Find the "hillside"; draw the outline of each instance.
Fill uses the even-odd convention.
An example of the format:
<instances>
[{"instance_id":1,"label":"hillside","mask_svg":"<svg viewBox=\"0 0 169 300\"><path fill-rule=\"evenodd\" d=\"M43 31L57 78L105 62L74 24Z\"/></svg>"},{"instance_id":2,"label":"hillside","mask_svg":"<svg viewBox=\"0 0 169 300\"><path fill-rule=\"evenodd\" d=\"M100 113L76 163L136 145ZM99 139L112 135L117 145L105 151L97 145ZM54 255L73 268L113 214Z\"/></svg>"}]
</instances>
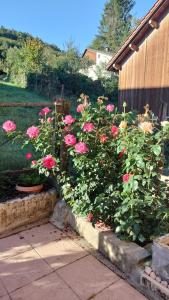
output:
<instances>
[{"instance_id":1,"label":"hillside","mask_svg":"<svg viewBox=\"0 0 169 300\"><path fill-rule=\"evenodd\" d=\"M30 38L34 39L35 37L27 33L18 31L12 29L8 29L2 26L0 28L0 58L2 61L5 57L7 49L8 49L11 47L15 47L20 48L26 40L26 39ZM52 52L52 53L57 55L60 50L56 45L52 45L44 42L41 40L42 43L45 47L47 49Z\"/></svg>"}]
</instances>

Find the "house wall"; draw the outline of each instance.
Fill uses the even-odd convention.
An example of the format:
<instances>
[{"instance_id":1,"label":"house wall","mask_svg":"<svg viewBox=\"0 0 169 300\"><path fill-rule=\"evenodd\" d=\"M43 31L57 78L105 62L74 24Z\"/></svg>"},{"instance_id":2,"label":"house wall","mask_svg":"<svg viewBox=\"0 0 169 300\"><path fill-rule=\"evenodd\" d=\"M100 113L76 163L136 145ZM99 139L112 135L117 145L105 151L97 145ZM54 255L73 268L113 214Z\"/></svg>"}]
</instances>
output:
<instances>
[{"instance_id":1,"label":"house wall","mask_svg":"<svg viewBox=\"0 0 169 300\"><path fill-rule=\"evenodd\" d=\"M142 113L145 104L149 104L152 111L159 117L164 119L169 113L169 9L161 21L160 20L159 28L152 31L152 33L145 37L145 38L139 46L139 50L130 55L122 65L122 69L119 73L119 108L121 108L124 101L128 102L128 109L135 109Z\"/></svg>"},{"instance_id":2,"label":"house wall","mask_svg":"<svg viewBox=\"0 0 169 300\"><path fill-rule=\"evenodd\" d=\"M85 57L87 57L92 60L92 55L95 54L95 60L93 65L91 66L86 70L80 70L80 74L81 73L89 77L94 80L97 80L98 78L98 74L100 74L104 77L111 77L111 73L107 71L106 70L106 64L108 63L112 56L108 54L99 52L93 52L89 50L87 50L85 54ZM94 56L93 57L94 59Z\"/></svg>"},{"instance_id":3,"label":"house wall","mask_svg":"<svg viewBox=\"0 0 169 300\"><path fill-rule=\"evenodd\" d=\"M85 54L85 58L86 57L91 60L95 63L96 63L96 52L89 50L87 50Z\"/></svg>"}]
</instances>

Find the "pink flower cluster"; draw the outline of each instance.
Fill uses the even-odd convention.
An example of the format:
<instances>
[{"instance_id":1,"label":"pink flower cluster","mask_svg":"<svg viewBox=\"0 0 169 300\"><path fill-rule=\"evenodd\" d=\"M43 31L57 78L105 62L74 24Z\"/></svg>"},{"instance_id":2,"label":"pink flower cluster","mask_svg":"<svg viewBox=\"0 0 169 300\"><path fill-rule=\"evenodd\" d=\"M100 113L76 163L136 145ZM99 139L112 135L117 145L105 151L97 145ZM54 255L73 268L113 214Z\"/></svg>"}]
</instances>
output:
<instances>
[{"instance_id":1,"label":"pink flower cluster","mask_svg":"<svg viewBox=\"0 0 169 300\"><path fill-rule=\"evenodd\" d=\"M109 112L113 112L115 107L113 104L109 104L106 106L106 110Z\"/></svg>"},{"instance_id":2,"label":"pink flower cluster","mask_svg":"<svg viewBox=\"0 0 169 300\"><path fill-rule=\"evenodd\" d=\"M67 134L64 138L65 144L69 146L74 146L76 143L76 137L72 134Z\"/></svg>"},{"instance_id":3,"label":"pink flower cluster","mask_svg":"<svg viewBox=\"0 0 169 300\"><path fill-rule=\"evenodd\" d=\"M78 142L75 146L75 152L79 154L84 154L88 152L89 150L87 146L84 142Z\"/></svg>"},{"instance_id":4,"label":"pink flower cluster","mask_svg":"<svg viewBox=\"0 0 169 300\"><path fill-rule=\"evenodd\" d=\"M25 154L26 159L30 160L28 159L32 158L32 154L30 153L26 153L26 156Z\"/></svg>"},{"instance_id":5,"label":"pink flower cluster","mask_svg":"<svg viewBox=\"0 0 169 300\"><path fill-rule=\"evenodd\" d=\"M56 166L56 162L54 158L53 159L52 155L47 155L47 156L43 158L42 162L44 167L48 169L51 169L55 167Z\"/></svg>"},{"instance_id":6,"label":"pink flower cluster","mask_svg":"<svg viewBox=\"0 0 169 300\"><path fill-rule=\"evenodd\" d=\"M46 107L42 109L39 113L40 116L44 116L51 112L52 110L47 107Z\"/></svg>"},{"instance_id":7,"label":"pink flower cluster","mask_svg":"<svg viewBox=\"0 0 169 300\"><path fill-rule=\"evenodd\" d=\"M124 183L128 183L130 179L133 175L129 173L125 173L127 174L124 174L122 178L123 182Z\"/></svg>"},{"instance_id":8,"label":"pink flower cluster","mask_svg":"<svg viewBox=\"0 0 169 300\"><path fill-rule=\"evenodd\" d=\"M86 106L84 104L80 104L76 107L78 108L76 109L78 113L79 113L83 112Z\"/></svg>"},{"instance_id":9,"label":"pink flower cluster","mask_svg":"<svg viewBox=\"0 0 169 300\"><path fill-rule=\"evenodd\" d=\"M83 127L83 131L86 132L92 132L94 129L94 125L95 124L91 123L88 122L84 124Z\"/></svg>"},{"instance_id":10,"label":"pink flower cluster","mask_svg":"<svg viewBox=\"0 0 169 300\"><path fill-rule=\"evenodd\" d=\"M32 126L28 128L26 133L29 137L29 138L33 139L31 138L37 138L39 134L39 128L35 126Z\"/></svg>"},{"instance_id":11,"label":"pink flower cluster","mask_svg":"<svg viewBox=\"0 0 169 300\"><path fill-rule=\"evenodd\" d=\"M111 132L113 136L113 137L117 137L119 133L119 128L113 125L111 128Z\"/></svg>"},{"instance_id":12,"label":"pink flower cluster","mask_svg":"<svg viewBox=\"0 0 169 300\"><path fill-rule=\"evenodd\" d=\"M101 143L105 143L108 139L108 137L104 134L102 134L99 138Z\"/></svg>"},{"instance_id":13,"label":"pink flower cluster","mask_svg":"<svg viewBox=\"0 0 169 300\"><path fill-rule=\"evenodd\" d=\"M4 122L2 126L3 129L8 133L8 132L12 132L16 130L16 125L13 121L9 120L8 120Z\"/></svg>"},{"instance_id":14,"label":"pink flower cluster","mask_svg":"<svg viewBox=\"0 0 169 300\"><path fill-rule=\"evenodd\" d=\"M75 117L74 119L71 115L66 115L64 119L63 118L63 122L67 125L70 125L74 123L76 121Z\"/></svg>"}]
</instances>

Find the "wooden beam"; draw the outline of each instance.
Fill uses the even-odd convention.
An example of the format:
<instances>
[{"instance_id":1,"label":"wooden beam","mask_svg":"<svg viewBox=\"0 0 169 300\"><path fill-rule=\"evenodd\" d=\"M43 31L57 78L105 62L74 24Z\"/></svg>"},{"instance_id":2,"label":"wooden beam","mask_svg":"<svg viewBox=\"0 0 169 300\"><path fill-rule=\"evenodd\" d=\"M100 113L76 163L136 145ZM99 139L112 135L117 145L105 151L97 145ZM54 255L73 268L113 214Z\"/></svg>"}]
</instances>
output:
<instances>
[{"instance_id":1,"label":"wooden beam","mask_svg":"<svg viewBox=\"0 0 169 300\"><path fill-rule=\"evenodd\" d=\"M129 48L133 51L138 51L139 49L140 48L136 45L132 43L129 45Z\"/></svg>"},{"instance_id":2,"label":"wooden beam","mask_svg":"<svg viewBox=\"0 0 169 300\"><path fill-rule=\"evenodd\" d=\"M1 102L0 105L0 107L40 107L53 106L54 104L54 102ZM62 105L59 102L59 104L57 103L58 106Z\"/></svg>"},{"instance_id":3,"label":"wooden beam","mask_svg":"<svg viewBox=\"0 0 169 300\"><path fill-rule=\"evenodd\" d=\"M122 66L116 63L114 65L113 63L113 68L118 71L122 69L121 67Z\"/></svg>"},{"instance_id":4,"label":"wooden beam","mask_svg":"<svg viewBox=\"0 0 169 300\"><path fill-rule=\"evenodd\" d=\"M149 25L154 29L158 29L159 27L159 23L156 21L152 19L150 20L149 21Z\"/></svg>"}]
</instances>

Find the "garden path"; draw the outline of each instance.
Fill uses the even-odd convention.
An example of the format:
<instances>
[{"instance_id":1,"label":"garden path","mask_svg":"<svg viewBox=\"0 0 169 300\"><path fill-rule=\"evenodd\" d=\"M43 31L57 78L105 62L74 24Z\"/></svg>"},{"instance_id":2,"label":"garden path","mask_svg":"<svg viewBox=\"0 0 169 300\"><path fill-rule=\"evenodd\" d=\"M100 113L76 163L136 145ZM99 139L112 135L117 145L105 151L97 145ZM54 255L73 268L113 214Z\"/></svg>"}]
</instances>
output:
<instances>
[{"instance_id":1,"label":"garden path","mask_svg":"<svg viewBox=\"0 0 169 300\"><path fill-rule=\"evenodd\" d=\"M52 225L48 223L2 239L0 239L0 300L83 300L91 299L96 300L145 300L147 299L126 282L108 268L89 252L86 249L80 242L80 238L69 230L61 231L57 229Z\"/></svg>"}]
</instances>

